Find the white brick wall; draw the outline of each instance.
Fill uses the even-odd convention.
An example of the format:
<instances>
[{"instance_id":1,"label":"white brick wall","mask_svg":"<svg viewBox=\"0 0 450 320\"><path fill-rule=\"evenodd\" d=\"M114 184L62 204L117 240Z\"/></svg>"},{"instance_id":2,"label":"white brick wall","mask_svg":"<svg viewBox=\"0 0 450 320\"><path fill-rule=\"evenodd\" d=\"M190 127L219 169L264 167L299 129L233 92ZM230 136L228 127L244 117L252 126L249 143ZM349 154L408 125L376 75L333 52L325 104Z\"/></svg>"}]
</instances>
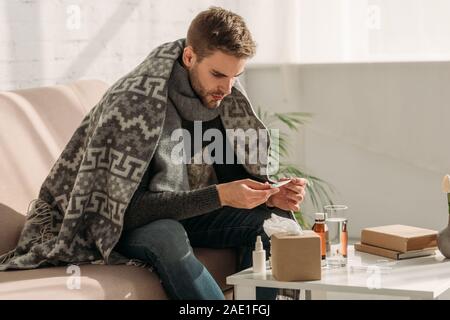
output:
<instances>
[{"instance_id":1,"label":"white brick wall","mask_svg":"<svg viewBox=\"0 0 450 320\"><path fill-rule=\"evenodd\" d=\"M142 61L152 49L162 43L184 37L190 22L196 14L212 5L217 5L234 11L238 0L198 0L192 1L170 0L0 0L0 90L7 90L70 82L75 79L94 78L103 80L111 84Z\"/></svg>"}]
</instances>

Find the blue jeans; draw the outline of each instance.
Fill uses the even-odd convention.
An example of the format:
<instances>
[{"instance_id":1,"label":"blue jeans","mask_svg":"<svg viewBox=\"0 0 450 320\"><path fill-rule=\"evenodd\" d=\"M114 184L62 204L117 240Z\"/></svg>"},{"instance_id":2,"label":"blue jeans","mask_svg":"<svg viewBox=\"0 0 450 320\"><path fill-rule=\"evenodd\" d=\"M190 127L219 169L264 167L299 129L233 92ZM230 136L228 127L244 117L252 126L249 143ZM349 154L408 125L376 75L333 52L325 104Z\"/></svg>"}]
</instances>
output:
<instances>
[{"instance_id":1,"label":"blue jeans","mask_svg":"<svg viewBox=\"0 0 450 320\"><path fill-rule=\"evenodd\" d=\"M268 254L270 244L268 238L263 229L263 222L274 212L278 215L291 218L291 213L277 209L273 210L263 205L252 209L240 209L229 207L225 207L209 213L180 221L169 219L161 219L124 233L115 249L122 255L151 263L158 274L165 290L170 298L175 299L209 300L224 299L223 293L209 272L193 253L192 247L221 248L242 248L242 258L239 264L239 271L252 266L252 253L257 235L261 235L263 244ZM277 289L266 288L257 288L256 299L276 299Z\"/></svg>"}]
</instances>

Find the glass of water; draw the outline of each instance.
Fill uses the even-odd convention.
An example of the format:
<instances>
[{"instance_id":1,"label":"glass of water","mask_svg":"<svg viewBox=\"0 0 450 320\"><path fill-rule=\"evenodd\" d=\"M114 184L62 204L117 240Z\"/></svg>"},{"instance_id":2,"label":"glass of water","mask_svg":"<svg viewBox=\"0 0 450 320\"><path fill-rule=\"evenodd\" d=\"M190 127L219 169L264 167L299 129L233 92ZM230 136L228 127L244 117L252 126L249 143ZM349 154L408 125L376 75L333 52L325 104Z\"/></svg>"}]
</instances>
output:
<instances>
[{"instance_id":1,"label":"glass of water","mask_svg":"<svg viewBox=\"0 0 450 320\"><path fill-rule=\"evenodd\" d=\"M348 207L344 205L326 205L324 209L326 216L326 222L328 233L326 259L327 267L333 268L334 267L343 267L347 265L348 232L347 228L348 218L347 216L348 212Z\"/></svg>"}]
</instances>

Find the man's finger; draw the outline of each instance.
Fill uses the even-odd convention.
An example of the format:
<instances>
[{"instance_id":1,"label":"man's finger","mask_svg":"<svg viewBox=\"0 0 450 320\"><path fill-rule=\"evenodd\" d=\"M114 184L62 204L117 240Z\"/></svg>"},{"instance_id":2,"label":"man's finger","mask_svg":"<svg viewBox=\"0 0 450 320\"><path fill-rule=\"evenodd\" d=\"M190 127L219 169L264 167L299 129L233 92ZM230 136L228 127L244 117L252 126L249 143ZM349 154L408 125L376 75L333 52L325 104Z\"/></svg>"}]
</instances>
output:
<instances>
[{"instance_id":1,"label":"man's finger","mask_svg":"<svg viewBox=\"0 0 450 320\"><path fill-rule=\"evenodd\" d=\"M263 199L272 195L278 192L279 192L279 188L273 188L266 190L256 190L249 188L249 192L252 198Z\"/></svg>"},{"instance_id":2,"label":"man's finger","mask_svg":"<svg viewBox=\"0 0 450 320\"><path fill-rule=\"evenodd\" d=\"M307 185L308 181L307 179L303 178L293 178L291 182L292 183L296 185L305 186Z\"/></svg>"},{"instance_id":3,"label":"man's finger","mask_svg":"<svg viewBox=\"0 0 450 320\"><path fill-rule=\"evenodd\" d=\"M290 200L295 201L297 202L302 200L303 198L303 196L301 194L297 193L290 193L286 195Z\"/></svg>"},{"instance_id":4,"label":"man's finger","mask_svg":"<svg viewBox=\"0 0 450 320\"><path fill-rule=\"evenodd\" d=\"M247 179L243 180L243 182L245 185L252 189L259 190L263 190L270 189L270 184L266 183L262 183L251 179Z\"/></svg>"},{"instance_id":5,"label":"man's finger","mask_svg":"<svg viewBox=\"0 0 450 320\"><path fill-rule=\"evenodd\" d=\"M296 193L300 193L306 188L303 186L301 186L289 183L285 186L282 186L289 190Z\"/></svg>"},{"instance_id":6,"label":"man's finger","mask_svg":"<svg viewBox=\"0 0 450 320\"><path fill-rule=\"evenodd\" d=\"M295 202L289 201L289 206L290 210L295 211L299 211L299 209L300 207L298 202Z\"/></svg>"}]
</instances>

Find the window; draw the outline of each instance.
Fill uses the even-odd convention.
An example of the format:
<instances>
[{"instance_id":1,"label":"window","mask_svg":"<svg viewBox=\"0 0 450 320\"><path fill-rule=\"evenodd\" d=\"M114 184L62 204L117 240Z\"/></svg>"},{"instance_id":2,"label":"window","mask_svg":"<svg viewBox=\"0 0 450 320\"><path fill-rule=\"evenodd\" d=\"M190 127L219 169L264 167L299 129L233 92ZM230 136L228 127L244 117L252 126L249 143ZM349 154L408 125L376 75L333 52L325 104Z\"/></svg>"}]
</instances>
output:
<instances>
[{"instance_id":1,"label":"window","mask_svg":"<svg viewBox=\"0 0 450 320\"><path fill-rule=\"evenodd\" d=\"M237 2L237 11L244 16L258 44L258 53L252 62L267 63L313 63L399 61L429 61L450 60L450 1L446 0L287 0L280 1L271 0L247 0Z\"/></svg>"}]
</instances>

